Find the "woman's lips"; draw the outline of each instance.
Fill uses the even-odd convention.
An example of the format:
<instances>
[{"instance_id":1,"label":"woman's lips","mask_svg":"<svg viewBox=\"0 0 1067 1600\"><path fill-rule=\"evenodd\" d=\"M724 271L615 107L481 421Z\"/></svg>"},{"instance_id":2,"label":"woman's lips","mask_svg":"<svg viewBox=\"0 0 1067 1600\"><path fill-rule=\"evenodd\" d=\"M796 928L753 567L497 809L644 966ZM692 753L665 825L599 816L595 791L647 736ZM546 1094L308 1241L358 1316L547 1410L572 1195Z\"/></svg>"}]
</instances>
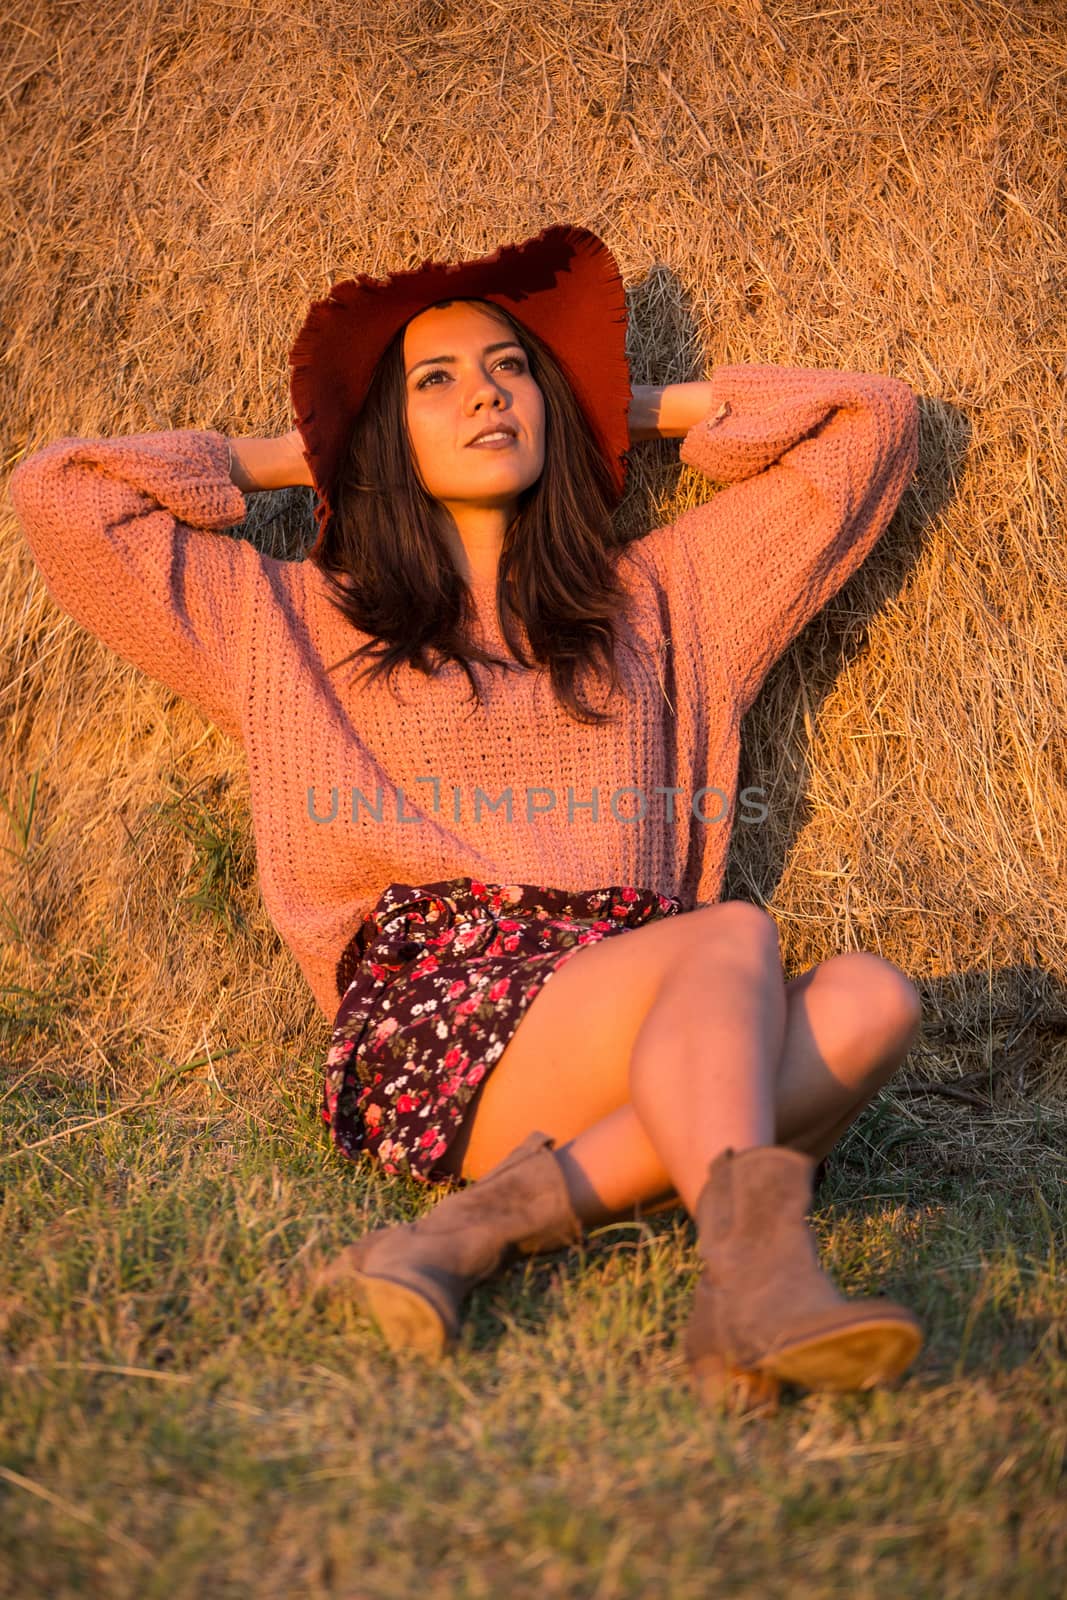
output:
<instances>
[{"instance_id":1,"label":"woman's lips","mask_svg":"<svg viewBox=\"0 0 1067 1600\"><path fill-rule=\"evenodd\" d=\"M470 442L469 448L501 449L511 446L517 442L513 435L507 434L502 436L479 438Z\"/></svg>"}]
</instances>

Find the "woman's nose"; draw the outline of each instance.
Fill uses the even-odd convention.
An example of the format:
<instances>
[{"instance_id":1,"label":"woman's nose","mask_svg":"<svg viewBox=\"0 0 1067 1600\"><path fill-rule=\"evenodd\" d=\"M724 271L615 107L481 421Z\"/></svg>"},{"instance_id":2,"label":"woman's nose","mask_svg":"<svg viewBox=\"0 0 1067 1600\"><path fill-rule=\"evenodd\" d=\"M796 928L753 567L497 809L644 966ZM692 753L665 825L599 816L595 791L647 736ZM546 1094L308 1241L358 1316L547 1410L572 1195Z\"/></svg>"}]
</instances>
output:
<instances>
[{"instance_id":1,"label":"woman's nose","mask_svg":"<svg viewBox=\"0 0 1067 1600\"><path fill-rule=\"evenodd\" d=\"M504 404L504 397L500 388L491 378L483 377L473 383L468 395L468 409L475 411L481 408Z\"/></svg>"}]
</instances>

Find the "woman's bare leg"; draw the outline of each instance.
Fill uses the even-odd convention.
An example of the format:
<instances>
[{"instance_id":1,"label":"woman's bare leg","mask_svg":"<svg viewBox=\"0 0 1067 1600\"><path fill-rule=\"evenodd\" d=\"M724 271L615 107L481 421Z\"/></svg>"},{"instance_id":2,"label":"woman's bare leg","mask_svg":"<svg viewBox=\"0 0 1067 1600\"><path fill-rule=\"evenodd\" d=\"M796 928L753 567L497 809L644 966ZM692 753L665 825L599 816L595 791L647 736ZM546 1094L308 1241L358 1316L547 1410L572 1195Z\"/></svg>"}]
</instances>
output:
<instances>
[{"instance_id":1,"label":"woman's bare leg","mask_svg":"<svg viewBox=\"0 0 1067 1600\"><path fill-rule=\"evenodd\" d=\"M756 1143L784 1143L820 1160L902 1064L918 1032L919 1004L905 977L896 995L881 960L858 953L832 958L786 986L786 1034L773 1091L773 1130L744 1138L727 1132L739 1101L728 1074L712 1074L698 1103L680 1104L671 1117L669 1096L682 1091L688 1081L683 1066L674 1080L666 1080L656 1043L656 1012L637 1043L649 1056L631 1060L631 1101L583 1131L559 1151L572 1193L579 1195L587 1227L628 1212L639 1202L680 1200L691 1213L713 1156L731 1144L737 1150ZM633 1096L634 1075L645 1070L655 1104L651 1120ZM659 1145L664 1125L682 1153L673 1160ZM722 1094L729 1115L721 1115L715 1101L716 1089Z\"/></svg>"},{"instance_id":2,"label":"woman's bare leg","mask_svg":"<svg viewBox=\"0 0 1067 1600\"><path fill-rule=\"evenodd\" d=\"M691 1211L711 1160L724 1148L774 1142L791 1144L816 1157L824 1153L905 1058L918 1030L919 1002L913 984L894 966L867 952L841 955L784 984L773 921L755 907L728 902L674 919L606 941L574 956L541 991L489 1080L465 1133L450 1151L451 1171L477 1178L536 1126L554 1135L576 1208L588 1226L677 1194Z\"/></svg>"}]
</instances>

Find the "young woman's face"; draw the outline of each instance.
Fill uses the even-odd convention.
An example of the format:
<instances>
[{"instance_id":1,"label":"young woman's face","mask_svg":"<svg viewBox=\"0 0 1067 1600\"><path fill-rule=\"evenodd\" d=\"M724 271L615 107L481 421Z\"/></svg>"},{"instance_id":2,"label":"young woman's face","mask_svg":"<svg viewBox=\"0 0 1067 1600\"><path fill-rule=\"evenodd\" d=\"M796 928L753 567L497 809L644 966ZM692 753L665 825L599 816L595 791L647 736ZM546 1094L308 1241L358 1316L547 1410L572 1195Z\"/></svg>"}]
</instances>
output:
<instances>
[{"instance_id":1,"label":"young woman's face","mask_svg":"<svg viewBox=\"0 0 1067 1600\"><path fill-rule=\"evenodd\" d=\"M443 503L506 507L539 478L544 464L544 403L541 390L531 374L528 359L509 324L481 306L459 301L429 308L410 322L403 338L407 420L415 465L426 491ZM488 430L503 432L503 439L473 442Z\"/></svg>"}]
</instances>

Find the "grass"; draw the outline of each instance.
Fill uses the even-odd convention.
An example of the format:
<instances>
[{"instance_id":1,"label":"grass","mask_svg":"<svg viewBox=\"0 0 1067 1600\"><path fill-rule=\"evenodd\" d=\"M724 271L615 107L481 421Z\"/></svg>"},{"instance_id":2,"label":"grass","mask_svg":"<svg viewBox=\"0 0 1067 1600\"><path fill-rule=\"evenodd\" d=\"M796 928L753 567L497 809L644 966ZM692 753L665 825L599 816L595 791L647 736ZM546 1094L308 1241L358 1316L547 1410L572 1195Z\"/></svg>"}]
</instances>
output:
<instances>
[{"instance_id":1,"label":"grass","mask_svg":"<svg viewBox=\"0 0 1067 1600\"><path fill-rule=\"evenodd\" d=\"M0 1310L0 1594L119 1597L456 1595L653 1596L762 1595L1059 1595L1067 1544L1062 1512L1067 1456L1067 1305L1062 1114L1026 1118L1027 1160L971 1159L957 1110L922 1115L887 1093L838 1147L815 1216L825 1261L847 1293L889 1292L917 1311L928 1338L915 1368L893 1388L867 1396L793 1396L773 1420L705 1415L687 1390L679 1342L698 1265L691 1226L680 1212L600 1229L581 1250L521 1263L474 1293L458 1353L439 1368L396 1358L354 1307L314 1308L306 1286L317 1263L381 1218L415 1214L428 1200L415 1186L342 1163L319 1130L302 1091L239 1109L220 1088L119 1108L55 1082L12 1089L3 1102ZM982 1121L966 1111L973 1148L982 1151Z\"/></svg>"},{"instance_id":2,"label":"grass","mask_svg":"<svg viewBox=\"0 0 1067 1600\"><path fill-rule=\"evenodd\" d=\"M198 909L233 931L245 931L248 924L242 912L234 907L235 892L239 884L251 875L251 861L242 861L241 851L245 841L241 829L230 824L220 824L195 794L180 786L168 800L150 808L146 825L151 827L151 818L158 816L172 822L194 848L200 881L194 892L182 899L180 903Z\"/></svg>"}]
</instances>

